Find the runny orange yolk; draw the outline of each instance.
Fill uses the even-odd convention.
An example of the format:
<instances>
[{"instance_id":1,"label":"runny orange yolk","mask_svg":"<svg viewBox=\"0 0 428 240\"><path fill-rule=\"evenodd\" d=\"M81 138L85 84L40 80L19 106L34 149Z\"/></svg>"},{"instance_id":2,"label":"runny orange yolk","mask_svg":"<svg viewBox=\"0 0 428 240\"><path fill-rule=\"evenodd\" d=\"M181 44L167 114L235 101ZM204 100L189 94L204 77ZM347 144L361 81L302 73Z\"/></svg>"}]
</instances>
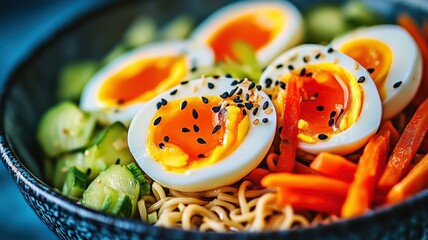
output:
<instances>
[{"instance_id":1,"label":"runny orange yolk","mask_svg":"<svg viewBox=\"0 0 428 240\"><path fill-rule=\"evenodd\" d=\"M340 66L330 63L322 63L318 64L307 65L304 69L299 69L295 74L299 76L299 85L302 99L301 104L301 119L299 122L299 139L308 143L314 143L321 140L325 140L351 126L357 119L360 112L363 99L362 90L354 76ZM285 83L291 75L291 73L284 78Z\"/></svg>"},{"instance_id":2,"label":"runny orange yolk","mask_svg":"<svg viewBox=\"0 0 428 240\"><path fill-rule=\"evenodd\" d=\"M339 50L340 51L351 57L359 63L370 72L371 72L371 76L375 83L380 94L382 101L385 97L385 90L384 83L392 63L393 55L391 50L389 46L382 42L374 39L359 39L350 41L343 45Z\"/></svg>"},{"instance_id":3,"label":"runny orange yolk","mask_svg":"<svg viewBox=\"0 0 428 240\"><path fill-rule=\"evenodd\" d=\"M208 41L208 43L215 52L216 61L222 61L227 58L236 59L232 50L232 46L235 41L243 41L250 45L256 52L261 49L274 39L285 25L286 23L286 18L283 13L274 9L269 10L257 11L240 16L228 22L215 31Z\"/></svg>"},{"instance_id":4,"label":"runny orange yolk","mask_svg":"<svg viewBox=\"0 0 428 240\"><path fill-rule=\"evenodd\" d=\"M182 173L188 170L210 165L220 160L229 154L240 144L247 133L249 128L249 117L242 114L241 109L235 106L229 106L215 114L211 108L220 106L221 98L216 96L208 96L206 97L192 97L184 99L172 101L161 107L153 118L149 131L147 145L147 151L152 158L162 164L165 170L169 171Z\"/></svg>"},{"instance_id":5,"label":"runny orange yolk","mask_svg":"<svg viewBox=\"0 0 428 240\"><path fill-rule=\"evenodd\" d=\"M145 58L135 61L116 72L103 82L98 95L99 100L110 106L125 106L137 102L144 102L149 100L158 94L176 85L182 81L186 74L186 58L183 56L165 56L167 57Z\"/></svg>"}]
</instances>

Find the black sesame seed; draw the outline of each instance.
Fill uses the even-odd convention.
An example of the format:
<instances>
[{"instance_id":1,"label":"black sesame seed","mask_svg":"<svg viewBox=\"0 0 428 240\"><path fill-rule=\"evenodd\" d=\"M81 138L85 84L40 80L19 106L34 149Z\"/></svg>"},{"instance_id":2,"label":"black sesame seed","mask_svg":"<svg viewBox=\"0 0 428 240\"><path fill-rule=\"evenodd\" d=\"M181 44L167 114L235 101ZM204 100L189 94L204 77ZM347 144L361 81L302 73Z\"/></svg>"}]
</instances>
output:
<instances>
[{"instance_id":1,"label":"black sesame seed","mask_svg":"<svg viewBox=\"0 0 428 240\"><path fill-rule=\"evenodd\" d=\"M252 103L248 102L247 103L246 101L245 106L248 110L251 110L252 109L254 105Z\"/></svg>"},{"instance_id":2,"label":"black sesame seed","mask_svg":"<svg viewBox=\"0 0 428 240\"><path fill-rule=\"evenodd\" d=\"M154 120L153 125L156 126L161 122L161 117L160 116Z\"/></svg>"},{"instance_id":3,"label":"black sesame seed","mask_svg":"<svg viewBox=\"0 0 428 240\"><path fill-rule=\"evenodd\" d=\"M294 67L292 65L288 65L288 69L290 70L294 70Z\"/></svg>"},{"instance_id":4,"label":"black sesame seed","mask_svg":"<svg viewBox=\"0 0 428 240\"><path fill-rule=\"evenodd\" d=\"M287 85L283 82L279 82L279 85L281 89L285 90L286 86Z\"/></svg>"},{"instance_id":5,"label":"black sesame seed","mask_svg":"<svg viewBox=\"0 0 428 240\"><path fill-rule=\"evenodd\" d=\"M280 82L281 81L277 80L275 82L275 86L277 86Z\"/></svg>"},{"instance_id":6,"label":"black sesame seed","mask_svg":"<svg viewBox=\"0 0 428 240\"><path fill-rule=\"evenodd\" d=\"M272 84L272 79L270 78L266 78L265 80L265 84L266 88L270 88L270 87Z\"/></svg>"},{"instance_id":7,"label":"black sesame seed","mask_svg":"<svg viewBox=\"0 0 428 240\"><path fill-rule=\"evenodd\" d=\"M212 89L216 86L212 83L208 82L208 88L210 89Z\"/></svg>"},{"instance_id":8,"label":"black sesame seed","mask_svg":"<svg viewBox=\"0 0 428 240\"><path fill-rule=\"evenodd\" d=\"M224 75L226 76L224 77L228 78L232 78L232 75L228 73Z\"/></svg>"},{"instance_id":9,"label":"black sesame seed","mask_svg":"<svg viewBox=\"0 0 428 240\"><path fill-rule=\"evenodd\" d=\"M199 132L199 130L200 130L198 126L194 124L193 127L193 128L195 132Z\"/></svg>"},{"instance_id":10,"label":"black sesame seed","mask_svg":"<svg viewBox=\"0 0 428 240\"><path fill-rule=\"evenodd\" d=\"M299 75L301 76L305 76L306 72L306 70L307 69L303 68L300 73Z\"/></svg>"},{"instance_id":11,"label":"black sesame seed","mask_svg":"<svg viewBox=\"0 0 428 240\"><path fill-rule=\"evenodd\" d=\"M269 99L273 100L272 99L272 95L270 94L268 94Z\"/></svg>"},{"instance_id":12,"label":"black sesame seed","mask_svg":"<svg viewBox=\"0 0 428 240\"><path fill-rule=\"evenodd\" d=\"M269 102L267 101L265 101L262 108L264 109L262 110L266 110L268 108L269 104Z\"/></svg>"},{"instance_id":13,"label":"black sesame seed","mask_svg":"<svg viewBox=\"0 0 428 240\"><path fill-rule=\"evenodd\" d=\"M336 111L332 111L330 114L330 118L331 118L335 117L337 112Z\"/></svg>"},{"instance_id":14,"label":"black sesame seed","mask_svg":"<svg viewBox=\"0 0 428 240\"><path fill-rule=\"evenodd\" d=\"M240 87L235 87L237 88L232 89L229 94L229 96L233 96L238 89Z\"/></svg>"},{"instance_id":15,"label":"black sesame seed","mask_svg":"<svg viewBox=\"0 0 428 240\"><path fill-rule=\"evenodd\" d=\"M330 47L327 51L328 53L332 53L334 50L334 49Z\"/></svg>"},{"instance_id":16,"label":"black sesame seed","mask_svg":"<svg viewBox=\"0 0 428 240\"><path fill-rule=\"evenodd\" d=\"M86 175L89 176L91 174L92 170L91 168L88 168L86 172Z\"/></svg>"},{"instance_id":17,"label":"black sesame seed","mask_svg":"<svg viewBox=\"0 0 428 240\"><path fill-rule=\"evenodd\" d=\"M246 116L247 114L247 112L244 108L242 111L243 116Z\"/></svg>"},{"instance_id":18,"label":"black sesame seed","mask_svg":"<svg viewBox=\"0 0 428 240\"><path fill-rule=\"evenodd\" d=\"M181 129L181 131L185 133L190 132L190 129L184 127L184 128Z\"/></svg>"},{"instance_id":19,"label":"black sesame seed","mask_svg":"<svg viewBox=\"0 0 428 240\"><path fill-rule=\"evenodd\" d=\"M236 94L239 95L241 95L243 91L242 88L239 88Z\"/></svg>"},{"instance_id":20,"label":"black sesame seed","mask_svg":"<svg viewBox=\"0 0 428 240\"><path fill-rule=\"evenodd\" d=\"M268 118L263 118L262 121L263 123L267 123L268 122Z\"/></svg>"},{"instance_id":21,"label":"black sesame seed","mask_svg":"<svg viewBox=\"0 0 428 240\"><path fill-rule=\"evenodd\" d=\"M256 89L259 91L261 91L262 87L261 85L256 85Z\"/></svg>"},{"instance_id":22,"label":"black sesame seed","mask_svg":"<svg viewBox=\"0 0 428 240\"><path fill-rule=\"evenodd\" d=\"M368 68L367 70L370 74L374 72L376 70L373 68Z\"/></svg>"},{"instance_id":23,"label":"black sesame seed","mask_svg":"<svg viewBox=\"0 0 428 240\"><path fill-rule=\"evenodd\" d=\"M308 77L312 77L313 73L311 72L308 73L304 76Z\"/></svg>"},{"instance_id":24,"label":"black sesame seed","mask_svg":"<svg viewBox=\"0 0 428 240\"><path fill-rule=\"evenodd\" d=\"M198 67L194 66L191 68L191 72L196 72L197 70L197 68Z\"/></svg>"},{"instance_id":25,"label":"black sesame seed","mask_svg":"<svg viewBox=\"0 0 428 240\"><path fill-rule=\"evenodd\" d=\"M253 109L255 110L252 111L252 113L254 116L257 114L259 108L257 107Z\"/></svg>"},{"instance_id":26,"label":"black sesame seed","mask_svg":"<svg viewBox=\"0 0 428 240\"><path fill-rule=\"evenodd\" d=\"M203 154L198 154L198 158L204 158L206 156Z\"/></svg>"},{"instance_id":27,"label":"black sesame seed","mask_svg":"<svg viewBox=\"0 0 428 240\"><path fill-rule=\"evenodd\" d=\"M197 138L197 142L200 144L206 144L206 141L202 138Z\"/></svg>"},{"instance_id":28,"label":"black sesame seed","mask_svg":"<svg viewBox=\"0 0 428 240\"><path fill-rule=\"evenodd\" d=\"M229 96L228 93L229 92L225 92L221 94L220 97L224 99L225 99Z\"/></svg>"},{"instance_id":29,"label":"black sesame seed","mask_svg":"<svg viewBox=\"0 0 428 240\"><path fill-rule=\"evenodd\" d=\"M215 114L216 113L220 111L220 106L214 106L213 108L212 106L212 110Z\"/></svg>"},{"instance_id":30,"label":"black sesame seed","mask_svg":"<svg viewBox=\"0 0 428 240\"><path fill-rule=\"evenodd\" d=\"M321 54L322 53L318 53L315 57L316 59L320 58Z\"/></svg>"},{"instance_id":31,"label":"black sesame seed","mask_svg":"<svg viewBox=\"0 0 428 240\"><path fill-rule=\"evenodd\" d=\"M221 125L217 125L213 128L212 133L213 134L214 134L221 129Z\"/></svg>"},{"instance_id":32,"label":"black sesame seed","mask_svg":"<svg viewBox=\"0 0 428 240\"><path fill-rule=\"evenodd\" d=\"M304 56L303 58L303 62L306 63L309 61L309 56Z\"/></svg>"},{"instance_id":33,"label":"black sesame seed","mask_svg":"<svg viewBox=\"0 0 428 240\"><path fill-rule=\"evenodd\" d=\"M238 80L233 80L231 84L231 86L234 86L238 84Z\"/></svg>"},{"instance_id":34,"label":"black sesame seed","mask_svg":"<svg viewBox=\"0 0 428 240\"><path fill-rule=\"evenodd\" d=\"M333 126L334 122L335 122L333 118L331 118L330 120L329 118L328 125L329 127Z\"/></svg>"},{"instance_id":35,"label":"black sesame seed","mask_svg":"<svg viewBox=\"0 0 428 240\"><path fill-rule=\"evenodd\" d=\"M189 81L183 81L179 84L184 85L185 85L189 83Z\"/></svg>"},{"instance_id":36,"label":"black sesame seed","mask_svg":"<svg viewBox=\"0 0 428 240\"><path fill-rule=\"evenodd\" d=\"M250 96L249 95L247 92L245 95L245 100L248 101Z\"/></svg>"},{"instance_id":37,"label":"black sesame seed","mask_svg":"<svg viewBox=\"0 0 428 240\"><path fill-rule=\"evenodd\" d=\"M361 76L360 78L359 76L358 83L363 83L365 81L365 77L364 76Z\"/></svg>"},{"instance_id":38,"label":"black sesame seed","mask_svg":"<svg viewBox=\"0 0 428 240\"><path fill-rule=\"evenodd\" d=\"M217 79L221 76L216 75L211 76L215 79Z\"/></svg>"},{"instance_id":39,"label":"black sesame seed","mask_svg":"<svg viewBox=\"0 0 428 240\"><path fill-rule=\"evenodd\" d=\"M209 100L205 97L202 96L201 98L203 103L206 104L208 104Z\"/></svg>"},{"instance_id":40,"label":"black sesame seed","mask_svg":"<svg viewBox=\"0 0 428 240\"><path fill-rule=\"evenodd\" d=\"M322 105L318 106L317 105L316 110L321 111L325 110L324 109L324 106L320 106Z\"/></svg>"},{"instance_id":41,"label":"black sesame seed","mask_svg":"<svg viewBox=\"0 0 428 240\"><path fill-rule=\"evenodd\" d=\"M120 163L120 158L118 158L115 163L117 165L121 164Z\"/></svg>"},{"instance_id":42,"label":"black sesame seed","mask_svg":"<svg viewBox=\"0 0 428 240\"><path fill-rule=\"evenodd\" d=\"M171 96L176 94L177 93L177 89L176 89L170 92L170 94Z\"/></svg>"},{"instance_id":43,"label":"black sesame seed","mask_svg":"<svg viewBox=\"0 0 428 240\"><path fill-rule=\"evenodd\" d=\"M159 110L161 108L162 104L163 103L159 102L156 104L156 108Z\"/></svg>"},{"instance_id":44,"label":"black sesame seed","mask_svg":"<svg viewBox=\"0 0 428 240\"><path fill-rule=\"evenodd\" d=\"M164 136L164 141L167 142L169 141L169 137L168 136Z\"/></svg>"},{"instance_id":45,"label":"black sesame seed","mask_svg":"<svg viewBox=\"0 0 428 240\"><path fill-rule=\"evenodd\" d=\"M241 103L239 103L238 102L237 107L241 108L245 107L245 105Z\"/></svg>"},{"instance_id":46,"label":"black sesame seed","mask_svg":"<svg viewBox=\"0 0 428 240\"><path fill-rule=\"evenodd\" d=\"M245 78L241 79L238 83L240 84L245 81Z\"/></svg>"},{"instance_id":47,"label":"black sesame seed","mask_svg":"<svg viewBox=\"0 0 428 240\"><path fill-rule=\"evenodd\" d=\"M249 85L248 90L250 90L254 88L256 84L253 82Z\"/></svg>"},{"instance_id":48,"label":"black sesame seed","mask_svg":"<svg viewBox=\"0 0 428 240\"><path fill-rule=\"evenodd\" d=\"M162 106L163 105L167 105L167 100L166 100L162 98L161 101Z\"/></svg>"},{"instance_id":49,"label":"black sesame seed","mask_svg":"<svg viewBox=\"0 0 428 240\"><path fill-rule=\"evenodd\" d=\"M318 137L320 140L325 140L329 137L327 135L323 134L319 134Z\"/></svg>"},{"instance_id":50,"label":"black sesame seed","mask_svg":"<svg viewBox=\"0 0 428 240\"><path fill-rule=\"evenodd\" d=\"M244 101L239 97L241 96L236 96L233 100L233 102L237 103L241 103Z\"/></svg>"},{"instance_id":51,"label":"black sesame seed","mask_svg":"<svg viewBox=\"0 0 428 240\"><path fill-rule=\"evenodd\" d=\"M194 108L192 111L192 115L195 120L198 119L198 113Z\"/></svg>"},{"instance_id":52,"label":"black sesame seed","mask_svg":"<svg viewBox=\"0 0 428 240\"><path fill-rule=\"evenodd\" d=\"M280 64L276 65L276 68L279 69L283 67L283 64Z\"/></svg>"},{"instance_id":53,"label":"black sesame seed","mask_svg":"<svg viewBox=\"0 0 428 240\"><path fill-rule=\"evenodd\" d=\"M163 149L165 147L164 143L160 143L159 146L159 148Z\"/></svg>"},{"instance_id":54,"label":"black sesame seed","mask_svg":"<svg viewBox=\"0 0 428 240\"><path fill-rule=\"evenodd\" d=\"M180 108L182 110L184 110L185 109L187 105L187 101L185 100L181 103Z\"/></svg>"},{"instance_id":55,"label":"black sesame seed","mask_svg":"<svg viewBox=\"0 0 428 240\"><path fill-rule=\"evenodd\" d=\"M397 88L401 86L402 82L403 81L399 81L399 82L394 83L393 88Z\"/></svg>"}]
</instances>

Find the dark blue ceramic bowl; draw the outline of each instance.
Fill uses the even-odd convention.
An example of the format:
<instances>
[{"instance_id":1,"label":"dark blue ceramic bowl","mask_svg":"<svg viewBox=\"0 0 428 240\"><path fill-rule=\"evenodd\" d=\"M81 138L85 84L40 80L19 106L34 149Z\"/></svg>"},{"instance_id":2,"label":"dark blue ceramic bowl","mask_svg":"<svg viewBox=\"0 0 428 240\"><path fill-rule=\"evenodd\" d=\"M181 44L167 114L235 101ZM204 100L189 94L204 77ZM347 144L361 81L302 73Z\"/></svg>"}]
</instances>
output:
<instances>
[{"instance_id":1,"label":"dark blue ceramic bowl","mask_svg":"<svg viewBox=\"0 0 428 240\"><path fill-rule=\"evenodd\" d=\"M287 231L248 233L207 233L161 228L144 224L137 220L130 220L111 216L82 207L64 197L43 181L42 164L43 156L35 140L35 132L38 119L47 108L55 103L54 95L58 73L61 66L71 61L86 58L101 58L119 41L124 31L136 16L145 14L163 22L182 12L188 12L201 19L228 1L189 0L180 2L164 1L116 2L84 17L51 36L40 46L34 50L24 62L17 66L8 79L0 100L0 149L2 161L13 176L24 197L40 218L60 237L66 239L116 239L120 238L165 239L314 239L328 238L337 239L428 239L428 191L422 192L400 204L387 208L379 209L364 216L323 226ZM428 9L423 8L424 0L403 3L385 1L370 2L387 19L391 20L399 12L407 11L417 19L427 18ZM297 6L303 9L317 1L296 1Z\"/></svg>"}]
</instances>

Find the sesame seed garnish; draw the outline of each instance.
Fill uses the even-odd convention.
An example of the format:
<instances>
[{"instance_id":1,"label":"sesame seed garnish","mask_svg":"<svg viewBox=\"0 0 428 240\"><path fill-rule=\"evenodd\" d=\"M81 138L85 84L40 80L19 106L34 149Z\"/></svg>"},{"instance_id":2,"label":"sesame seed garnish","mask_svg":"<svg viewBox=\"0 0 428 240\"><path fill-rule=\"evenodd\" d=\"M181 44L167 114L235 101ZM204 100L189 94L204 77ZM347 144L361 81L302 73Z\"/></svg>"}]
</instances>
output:
<instances>
[{"instance_id":1,"label":"sesame seed garnish","mask_svg":"<svg viewBox=\"0 0 428 240\"><path fill-rule=\"evenodd\" d=\"M220 111L220 106L214 106L213 108L212 106L212 110L215 114L216 113Z\"/></svg>"},{"instance_id":2,"label":"sesame seed garnish","mask_svg":"<svg viewBox=\"0 0 428 240\"><path fill-rule=\"evenodd\" d=\"M309 62L310 58L309 56L304 56L303 59L304 64L305 63Z\"/></svg>"},{"instance_id":3,"label":"sesame seed garnish","mask_svg":"<svg viewBox=\"0 0 428 240\"><path fill-rule=\"evenodd\" d=\"M327 135L323 134L319 134L318 137L318 139L323 140L325 140L329 137Z\"/></svg>"},{"instance_id":4,"label":"sesame seed garnish","mask_svg":"<svg viewBox=\"0 0 428 240\"><path fill-rule=\"evenodd\" d=\"M301 68L303 69L301 70L299 75L302 76L304 76L306 73L306 69L305 68Z\"/></svg>"},{"instance_id":5,"label":"sesame seed garnish","mask_svg":"<svg viewBox=\"0 0 428 240\"><path fill-rule=\"evenodd\" d=\"M312 101L316 100L319 95L319 93L314 93L310 98L311 102Z\"/></svg>"},{"instance_id":6,"label":"sesame seed garnish","mask_svg":"<svg viewBox=\"0 0 428 240\"><path fill-rule=\"evenodd\" d=\"M171 96L176 94L177 93L177 89L176 89L170 92L170 94Z\"/></svg>"},{"instance_id":7,"label":"sesame seed garnish","mask_svg":"<svg viewBox=\"0 0 428 240\"><path fill-rule=\"evenodd\" d=\"M162 106L163 105L167 105L167 100L166 100L162 98L161 101Z\"/></svg>"},{"instance_id":8,"label":"sesame seed garnish","mask_svg":"<svg viewBox=\"0 0 428 240\"><path fill-rule=\"evenodd\" d=\"M242 88L239 88L236 94L239 95L241 95L243 91Z\"/></svg>"},{"instance_id":9,"label":"sesame seed garnish","mask_svg":"<svg viewBox=\"0 0 428 240\"><path fill-rule=\"evenodd\" d=\"M225 92L221 94L220 97L224 99L228 97L228 95L229 97L228 92Z\"/></svg>"},{"instance_id":10,"label":"sesame seed garnish","mask_svg":"<svg viewBox=\"0 0 428 240\"><path fill-rule=\"evenodd\" d=\"M192 115L195 120L198 119L198 114L196 110L194 108L192 111Z\"/></svg>"},{"instance_id":11,"label":"sesame seed garnish","mask_svg":"<svg viewBox=\"0 0 428 240\"><path fill-rule=\"evenodd\" d=\"M156 126L161 122L161 117L160 116L154 120L153 125Z\"/></svg>"},{"instance_id":12,"label":"sesame seed garnish","mask_svg":"<svg viewBox=\"0 0 428 240\"><path fill-rule=\"evenodd\" d=\"M401 86L402 82L403 81L399 81L395 83L394 82L393 88L397 88Z\"/></svg>"},{"instance_id":13,"label":"sesame seed garnish","mask_svg":"<svg viewBox=\"0 0 428 240\"><path fill-rule=\"evenodd\" d=\"M161 108L162 104L163 103L159 102L156 104L156 108L159 110Z\"/></svg>"},{"instance_id":14,"label":"sesame seed garnish","mask_svg":"<svg viewBox=\"0 0 428 240\"><path fill-rule=\"evenodd\" d=\"M198 154L198 158L204 158L206 156L203 154Z\"/></svg>"},{"instance_id":15,"label":"sesame seed garnish","mask_svg":"<svg viewBox=\"0 0 428 240\"><path fill-rule=\"evenodd\" d=\"M330 47L327 51L328 53L332 53L334 50L334 49Z\"/></svg>"},{"instance_id":16,"label":"sesame seed garnish","mask_svg":"<svg viewBox=\"0 0 428 240\"><path fill-rule=\"evenodd\" d=\"M284 90L285 90L286 86L286 84L284 82L280 81L279 84L280 88Z\"/></svg>"},{"instance_id":17,"label":"sesame seed garnish","mask_svg":"<svg viewBox=\"0 0 428 240\"><path fill-rule=\"evenodd\" d=\"M200 132L198 131L200 130L198 126L194 124L193 126L193 130L196 132Z\"/></svg>"},{"instance_id":18,"label":"sesame seed garnish","mask_svg":"<svg viewBox=\"0 0 428 240\"><path fill-rule=\"evenodd\" d=\"M316 59L320 58L321 54L322 53L318 53L317 55L316 53L315 59Z\"/></svg>"},{"instance_id":19,"label":"sesame seed garnish","mask_svg":"<svg viewBox=\"0 0 428 240\"><path fill-rule=\"evenodd\" d=\"M253 115L255 116L256 115L258 111L258 107L254 108L254 110L252 112Z\"/></svg>"},{"instance_id":20,"label":"sesame seed garnish","mask_svg":"<svg viewBox=\"0 0 428 240\"><path fill-rule=\"evenodd\" d=\"M359 68L359 63L358 62L354 62L354 70L358 70Z\"/></svg>"},{"instance_id":21,"label":"sesame seed garnish","mask_svg":"<svg viewBox=\"0 0 428 240\"><path fill-rule=\"evenodd\" d=\"M207 85L209 89L213 89L215 86L213 83L209 82L208 83Z\"/></svg>"},{"instance_id":22,"label":"sesame seed garnish","mask_svg":"<svg viewBox=\"0 0 428 240\"><path fill-rule=\"evenodd\" d=\"M237 106L238 108L242 108L246 106L245 105L241 103L238 103Z\"/></svg>"},{"instance_id":23,"label":"sesame seed garnish","mask_svg":"<svg viewBox=\"0 0 428 240\"><path fill-rule=\"evenodd\" d=\"M283 64L280 64L276 65L276 68L279 69L283 67Z\"/></svg>"},{"instance_id":24,"label":"sesame seed garnish","mask_svg":"<svg viewBox=\"0 0 428 240\"><path fill-rule=\"evenodd\" d=\"M254 88L256 84L253 82L249 85L248 90L250 90Z\"/></svg>"},{"instance_id":25,"label":"sesame seed garnish","mask_svg":"<svg viewBox=\"0 0 428 240\"><path fill-rule=\"evenodd\" d=\"M240 84L243 83L246 79L247 78L245 78L241 79L238 83Z\"/></svg>"},{"instance_id":26,"label":"sesame seed garnish","mask_svg":"<svg viewBox=\"0 0 428 240\"><path fill-rule=\"evenodd\" d=\"M332 117L330 120L329 118L328 125L330 127L334 124L334 120Z\"/></svg>"},{"instance_id":27,"label":"sesame seed garnish","mask_svg":"<svg viewBox=\"0 0 428 240\"><path fill-rule=\"evenodd\" d=\"M359 76L358 83L363 83L365 81L365 77L364 76L361 76L360 78Z\"/></svg>"},{"instance_id":28,"label":"sesame seed garnish","mask_svg":"<svg viewBox=\"0 0 428 240\"><path fill-rule=\"evenodd\" d=\"M269 99L272 100L272 95L270 94L268 94Z\"/></svg>"},{"instance_id":29,"label":"sesame seed garnish","mask_svg":"<svg viewBox=\"0 0 428 240\"><path fill-rule=\"evenodd\" d=\"M221 76L216 75L211 76L215 79L217 79Z\"/></svg>"},{"instance_id":30,"label":"sesame seed garnish","mask_svg":"<svg viewBox=\"0 0 428 240\"><path fill-rule=\"evenodd\" d=\"M212 134L214 134L221 129L221 125L216 125L213 129Z\"/></svg>"},{"instance_id":31,"label":"sesame seed garnish","mask_svg":"<svg viewBox=\"0 0 428 240\"><path fill-rule=\"evenodd\" d=\"M187 101L185 100L184 99L180 106L180 109L183 110L184 110L187 105Z\"/></svg>"},{"instance_id":32,"label":"sesame seed garnish","mask_svg":"<svg viewBox=\"0 0 428 240\"><path fill-rule=\"evenodd\" d=\"M294 67L292 65L288 65L288 69L290 70L294 70Z\"/></svg>"},{"instance_id":33,"label":"sesame seed garnish","mask_svg":"<svg viewBox=\"0 0 428 240\"><path fill-rule=\"evenodd\" d=\"M325 110L324 109L324 106L319 105L319 106L316 107L316 110L321 111Z\"/></svg>"},{"instance_id":34,"label":"sesame seed garnish","mask_svg":"<svg viewBox=\"0 0 428 240\"><path fill-rule=\"evenodd\" d=\"M159 143L159 148L163 149L165 147L164 143Z\"/></svg>"},{"instance_id":35,"label":"sesame seed garnish","mask_svg":"<svg viewBox=\"0 0 428 240\"><path fill-rule=\"evenodd\" d=\"M169 137L168 136L164 136L164 141L167 142L169 141Z\"/></svg>"},{"instance_id":36,"label":"sesame seed garnish","mask_svg":"<svg viewBox=\"0 0 428 240\"><path fill-rule=\"evenodd\" d=\"M268 118L263 118L262 121L263 123L267 123L268 122Z\"/></svg>"},{"instance_id":37,"label":"sesame seed garnish","mask_svg":"<svg viewBox=\"0 0 428 240\"><path fill-rule=\"evenodd\" d=\"M86 175L89 176L91 174L92 170L91 168L88 168L86 172Z\"/></svg>"},{"instance_id":38,"label":"sesame seed garnish","mask_svg":"<svg viewBox=\"0 0 428 240\"><path fill-rule=\"evenodd\" d=\"M261 85L256 85L256 89L259 91L261 91L262 87Z\"/></svg>"},{"instance_id":39,"label":"sesame seed garnish","mask_svg":"<svg viewBox=\"0 0 428 240\"><path fill-rule=\"evenodd\" d=\"M185 85L189 83L189 81L183 81L179 84L184 85Z\"/></svg>"},{"instance_id":40,"label":"sesame seed garnish","mask_svg":"<svg viewBox=\"0 0 428 240\"><path fill-rule=\"evenodd\" d=\"M332 111L330 114L330 118L331 118L335 117L337 112L336 111Z\"/></svg>"},{"instance_id":41,"label":"sesame seed garnish","mask_svg":"<svg viewBox=\"0 0 428 240\"><path fill-rule=\"evenodd\" d=\"M209 100L205 97L202 96L201 98L203 103L206 104L210 103L209 102Z\"/></svg>"},{"instance_id":42,"label":"sesame seed garnish","mask_svg":"<svg viewBox=\"0 0 428 240\"><path fill-rule=\"evenodd\" d=\"M272 79L270 78L266 78L265 81L266 88L270 88L270 87L272 84Z\"/></svg>"},{"instance_id":43,"label":"sesame seed garnish","mask_svg":"<svg viewBox=\"0 0 428 240\"><path fill-rule=\"evenodd\" d=\"M192 93L193 92L196 92L198 89L199 88L195 85L194 84L191 88Z\"/></svg>"},{"instance_id":44,"label":"sesame seed garnish","mask_svg":"<svg viewBox=\"0 0 428 240\"><path fill-rule=\"evenodd\" d=\"M237 103L241 103L244 101L239 97L241 96L236 96L233 100L233 102Z\"/></svg>"},{"instance_id":45,"label":"sesame seed garnish","mask_svg":"<svg viewBox=\"0 0 428 240\"><path fill-rule=\"evenodd\" d=\"M202 138L197 138L197 142L200 144L206 144L206 141Z\"/></svg>"},{"instance_id":46,"label":"sesame seed garnish","mask_svg":"<svg viewBox=\"0 0 428 240\"><path fill-rule=\"evenodd\" d=\"M376 70L373 68L368 68L367 70L370 74L374 72Z\"/></svg>"},{"instance_id":47,"label":"sesame seed garnish","mask_svg":"<svg viewBox=\"0 0 428 240\"><path fill-rule=\"evenodd\" d=\"M248 110L251 110L252 109L254 105L252 103L248 102L247 103L246 101L245 106Z\"/></svg>"},{"instance_id":48,"label":"sesame seed garnish","mask_svg":"<svg viewBox=\"0 0 428 240\"><path fill-rule=\"evenodd\" d=\"M231 86L234 86L238 84L238 80L233 80L231 84Z\"/></svg>"},{"instance_id":49,"label":"sesame seed garnish","mask_svg":"<svg viewBox=\"0 0 428 240\"><path fill-rule=\"evenodd\" d=\"M236 87L230 91L229 96L233 96L238 89L240 87Z\"/></svg>"},{"instance_id":50,"label":"sesame seed garnish","mask_svg":"<svg viewBox=\"0 0 428 240\"><path fill-rule=\"evenodd\" d=\"M197 66L193 66L191 69L191 72L196 72L197 70Z\"/></svg>"},{"instance_id":51,"label":"sesame seed garnish","mask_svg":"<svg viewBox=\"0 0 428 240\"><path fill-rule=\"evenodd\" d=\"M246 110L244 108L242 111L243 116L246 116L247 114Z\"/></svg>"},{"instance_id":52,"label":"sesame seed garnish","mask_svg":"<svg viewBox=\"0 0 428 240\"><path fill-rule=\"evenodd\" d=\"M273 111L273 109L271 108L264 110L265 114L270 115Z\"/></svg>"},{"instance_id":53,"label":"sesame seed garnish","mask_svg":"<svg viewBox=\"0 0 428 240\"><path fill-rule=\"evenodd\" d=\"M259 119L255 119L253 122L254 125L258 125L259 123Z\"/></svg>"},{"instance_id":54,"label":"sesame seed garnish","mask_svg":"<svg viewBox=\"0 0 428 240\"><path fill-rule=\"evenodd\" d=\"M304 76L308 77L312 77L313 73L311 72L308 73Z\"/></svg>"},{"instance_id":55,"label":"sesame seed garnish","mask_svg":"<svg viewBox=\"0 0 428 240\"><path fill-rule=\"evenodd\" d=\"M267 101L266 100L263 104L263 108L262 106L263 110L266 110L268 107L269 106L269 102Z\"/></svg>"},{"instance_id":56,"label":"sesame seed garnish","mask_svg":"<svg viewBox=\"0 0 428 240\"><path fill-rule=\"evenodd\" d=\"M245 100L248 101L250 96L249 95L247 92L245 95Z\"/></svg>"},{"instance_id":57,"label":"sesame seed garnish","mask_svg":"<svg viewBox=\"0 0 428 240\"><path fill-rule=\"evenodd\" d=\"M282 132L283 126L281 125L278 129L278 133L280 134Z\"/></svg>"},{"instance_id":58,"label":"sesame seed garnish","mask_svg":"<svg viewBox=\"0 0 428 240\"><path fill-rule=\"evenodd\" d=\"M184 127L180 130L184 133L190 132L190 129Z\"/></svg>"},{"instance_id":59,"label":"sesame seed garnish","mask_svg":"<svg viewBox=\"0 0 428 240\"><path fill-rule=\"evenodd\" d=\"M224 75L226 76L224 77L228 78L232 78L232 75L229 73L228 73Z\"/></svg>"},{"instance_id":60,"label":"sesame seed garnish","mask_svg":"<svg viewBox=\"0 0 428 240\"><path fill-rule=\"evenodd\" d=\"M334 58L333 63L333 64L337 64L339 61L339 59L338 58Z\"/></svg>"}]
</instances>

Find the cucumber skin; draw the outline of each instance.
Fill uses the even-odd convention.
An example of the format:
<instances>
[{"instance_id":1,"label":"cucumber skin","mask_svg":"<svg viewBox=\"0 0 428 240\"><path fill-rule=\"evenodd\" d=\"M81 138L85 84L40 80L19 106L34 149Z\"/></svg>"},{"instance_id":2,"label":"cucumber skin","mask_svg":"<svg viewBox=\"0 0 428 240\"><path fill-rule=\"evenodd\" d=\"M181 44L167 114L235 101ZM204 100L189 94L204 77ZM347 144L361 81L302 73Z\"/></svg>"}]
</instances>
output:
<instances>
[{"instance_id":1,"label":"cucumber skin","mask_svg":"<svg viewBox=\"0 0 428 240\"><path fill-rule=\"evenodd\" d=\"M68 197L76 199L80 199L83 195L83 193L87 187L87 183L86 174L81 171L75 167L73 165L67 172L62 190L62 194L63 194Z\"/></svg>"},{"instance_id":2,"label":"cucumber skin","mask_svg":"<svg viewBox=\"0 0 428 240\"><path fill-rule=\"evenodd\" d=\"M141 170L135 163L130 163L132 164L128 164L127 167L137 180L139 182L140 186L140 197L150 194L150 186L147 181L147 180L144 176L142 171Z\"/></svg>"}]
</instances>

